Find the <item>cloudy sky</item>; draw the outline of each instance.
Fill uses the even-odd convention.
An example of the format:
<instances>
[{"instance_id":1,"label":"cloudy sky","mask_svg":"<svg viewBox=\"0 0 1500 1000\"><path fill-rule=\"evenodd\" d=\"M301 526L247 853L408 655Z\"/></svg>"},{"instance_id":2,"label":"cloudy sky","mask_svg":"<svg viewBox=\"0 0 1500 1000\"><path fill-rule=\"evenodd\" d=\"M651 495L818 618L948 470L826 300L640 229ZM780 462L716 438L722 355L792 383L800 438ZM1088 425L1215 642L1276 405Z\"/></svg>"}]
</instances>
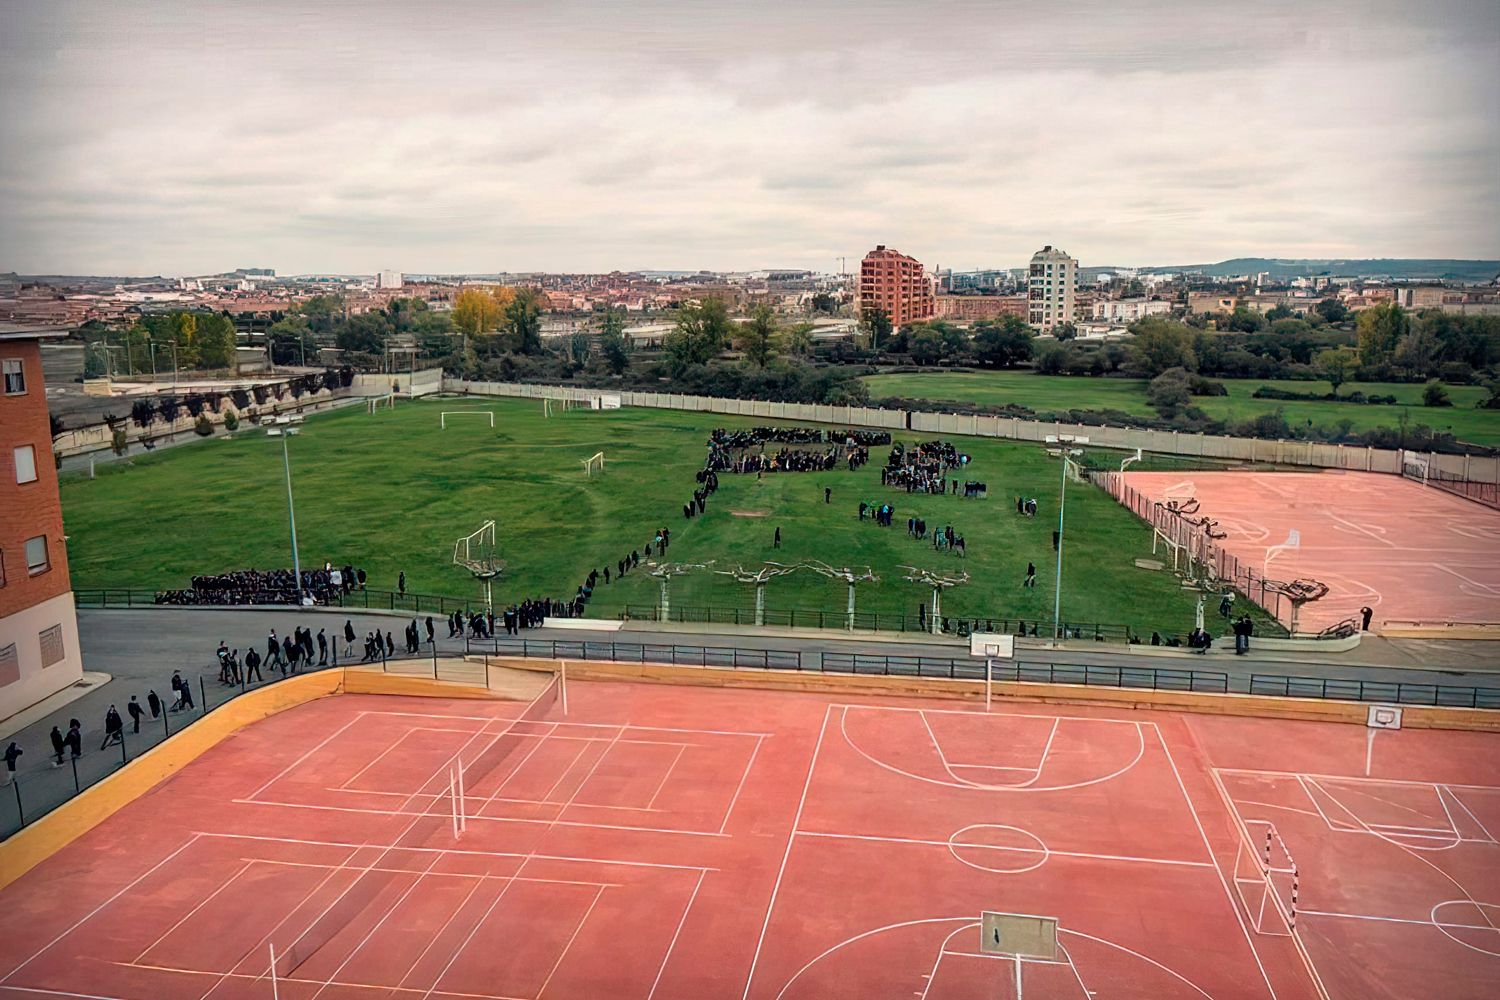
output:
<instances>
[{"instance_id":1,"label":"cloudy sky","mask_svg":"<svg viewBox=\"0 0 1500 1000\"><path fill-rule=\"evenodd\" d=\"M1491 0L1024 2L968 0L653 0L216 2L0 0L0 271L135 274L204 273L239 266L273 266L280 272L454 271L802 267L829 270L883 242L941 267L1016 266L1046 242L1093 264L1189 263L1238 256L1500 257L1500 5Z\"/></svg>"}]
</instances>

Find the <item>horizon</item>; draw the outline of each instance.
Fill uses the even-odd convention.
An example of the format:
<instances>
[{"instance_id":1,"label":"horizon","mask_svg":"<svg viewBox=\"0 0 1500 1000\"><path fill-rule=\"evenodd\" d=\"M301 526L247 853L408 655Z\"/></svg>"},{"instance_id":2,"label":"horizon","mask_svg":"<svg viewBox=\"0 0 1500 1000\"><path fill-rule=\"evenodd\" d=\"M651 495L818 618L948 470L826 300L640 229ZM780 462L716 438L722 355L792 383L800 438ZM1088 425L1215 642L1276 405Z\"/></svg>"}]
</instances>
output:
<instances>
[{"instance_id":1,"label":"horizon","mask_svg":"<svg viewBox=\"0 0 1500 1000\"><path fill-rule=\"evenodd\" d=\"M1475 0L1445 0L1417 11L1390 0L1271 1L1248 23L1237 4L1157 0L1130 12L1067 1L1049 8L943 0L923 6L819 0L752 11L727 3L561 1L547 6L221 0L217 4L0 1L0 81L11 98L0 111L9 141L0 159L0 270L53 275L206 275L261 259L291 274L607 273L632 260L637 270L742 272L777 267L835 273L878 243L952 270L1022 266L1044 244L1061 247L1085 266L1170 267L1262 256L1254 247L1277 246L1277 259L1500 259L1500 108L1492 101L1500 52L1500 8Z\"/></svg>"}]
</instances>

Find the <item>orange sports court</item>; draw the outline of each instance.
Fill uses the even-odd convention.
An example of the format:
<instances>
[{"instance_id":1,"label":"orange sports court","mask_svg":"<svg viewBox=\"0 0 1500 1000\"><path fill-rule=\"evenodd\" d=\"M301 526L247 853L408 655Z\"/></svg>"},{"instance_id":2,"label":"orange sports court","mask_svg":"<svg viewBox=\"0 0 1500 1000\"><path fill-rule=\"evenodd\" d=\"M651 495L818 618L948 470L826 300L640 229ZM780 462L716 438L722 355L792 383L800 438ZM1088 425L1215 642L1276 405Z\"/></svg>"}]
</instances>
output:
<instances>
[{"instance_id":1,"label":"orange sports court","mask_svg":"<svg viewBox=\"0 0 1500 1000\"><path fill-rule=\"evenodd\" d=\"M228 734L0 892L0 998L111 1000L472 1000L928 998L1203 1000L1493 996L1500 966L1500 736L1476 731L1365 728L1362 715L1335 722L1211 715L1119 706L878 696L866 690L780 691L544 676L546 687L532 701L339 693L291 707ZM1041 937L1011 937L1018 920Z\"/></svg>"},{"instance_id":2,"label":"orange sports court","mask_svg":"<svg viewBox=\"0 0 1500 1000\"><path fill-rule=\"evenodd\" d=\"M1494 623L1500 603L1500 511L1404 478L1376 473L1333 471L1307 472L1191 471L1114 473L1125 488L1111 490L1148 521L1163 502L1197 500L1199 517L1212 520L1219 577L1247 590L1247 581L1265 577L1281 580L1309 578L1328 585L1328 594L1300 609L1298 632L1315 632L1359 616L1362 607L1371 607L1374 623ZM1277 616L1289 622L1284 605Z\"/></svg>"}]
</instances>

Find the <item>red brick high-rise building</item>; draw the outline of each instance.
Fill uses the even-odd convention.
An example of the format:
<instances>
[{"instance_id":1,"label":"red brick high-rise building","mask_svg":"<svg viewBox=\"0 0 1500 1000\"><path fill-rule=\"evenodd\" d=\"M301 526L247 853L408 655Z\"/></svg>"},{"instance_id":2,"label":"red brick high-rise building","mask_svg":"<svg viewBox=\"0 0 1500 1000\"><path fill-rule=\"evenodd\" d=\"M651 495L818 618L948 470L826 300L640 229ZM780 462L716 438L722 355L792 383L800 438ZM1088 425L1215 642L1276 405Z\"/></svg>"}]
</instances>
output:
<instances>
[{"instance_id":1,"label":"red brick high-rise building","mask_svg":"<svg viewBox=\"0 0 1500 1000\"><path fill-rule=\"evenodd\" d=\"M82 679L82 669L75 612L66 554L63 524L41 360L40 340L66 335L0 324L0 719L7 718Z\"/></svg>"},{"instance_id":2,"label":"red brick high-rise building","mask_svg":"<svg viewBox=\"0 0 1500 1000\"><path fill-rule=\"evenodd\" d=\"M932 318L935 311L933 290L919 261L882 245L878 246L864 257L861 266L859 292L860 312L873 307L885 313L896 328Z\"/></svg>"}]
</instances>

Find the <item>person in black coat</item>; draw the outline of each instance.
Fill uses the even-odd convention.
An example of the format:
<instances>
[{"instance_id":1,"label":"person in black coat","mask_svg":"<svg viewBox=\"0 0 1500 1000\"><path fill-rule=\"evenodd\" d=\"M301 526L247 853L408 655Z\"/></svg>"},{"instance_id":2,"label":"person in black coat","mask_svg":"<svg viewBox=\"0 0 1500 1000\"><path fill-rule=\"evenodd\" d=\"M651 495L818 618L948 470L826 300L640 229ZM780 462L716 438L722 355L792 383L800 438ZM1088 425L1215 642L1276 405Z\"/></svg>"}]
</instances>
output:
<instances>
[{"instance_id":1,"label":"person in black coat","mask_svg":"<svg viewBox=\"0 0 1500 1000\"><path fill-rule=\"evenodd\" d=\"M81 755L81 723L74 718L70 723L70 727L66 736L65 741L70 751L72 759L76 761Z\"/></svg>"},{"instance_id":2,"label":"person in black coat","mask_svg":"<svg viewBox=\"0 0 1500 1000\"><path fill-rule=\"evenodd\" d=\"M62 765L65 748L66 744L65 739L59 727L55 724L49 734L55 757L53 766L57 767Z\"/></svg>"},{"instance_id":3,"label":"person in black coat","mask_svg":"<svg viewBox=\"0 0 1500 1000\"><path fill-rule=\"evenodd\" d=\"M263 678L260 672L261 656L252 646L247 652L245 657L244 676L245 683L250 683L252 676L256 683L262 682Z\"/></svg>"},{"instance_id":4,"label":"person in black coat","mask_svg":"<svg viewBox=\"0 0 1500 1000\"><path fill-rule=\"evenodd\" d=\"M162 704L160 699L154 689L148 689L148 695L147 702L153 719L160 717ZM247 654L247 663L250 657Z\"/></svg>"},{"instance_id":5,"label":"person in black coat","mask_svg":"<svg viewBox=\"0 0 1500 1000\"><path fill-rule=\"evenodd\" d=\"M346 619L344 630L344 635L346 646L352 646L356 638L356 634L351 621Z\"/></svg>"},{"instance_id":6,"label":"person in black coat","mask_svg":"<svg viewBox=\"0 0 1500 1000\"><path fill-rule=\"evenodd\" d=\"M136 695L131 695L129 703L127 705L127 711L133 721L132 733L140 733L140 722L144 712L139 703Z\"/></svg>"},{"instance_id":7,"label":"person in black coat","mask_svg":"<svg viewBox=\"0 0 1500 1000\"><path fill-rule=\"evenodd\" d=\"M325 629L320 628L317 638L318 655L319 657L318 666L326 666L328 659L328 643Z\"/></svg>"},{"instance_id":8,"label":"person in black coat","mask_svg":"<svg viewBox=\"0 0 1500 1000\"><path fill-rule=\"evenodd\" d=\"M102 750L108 747L111 743L118 742L123 743L123 721L115 706L111 705L105 715L105 737L100 748Z\"/></svg>"}]
</instances>

